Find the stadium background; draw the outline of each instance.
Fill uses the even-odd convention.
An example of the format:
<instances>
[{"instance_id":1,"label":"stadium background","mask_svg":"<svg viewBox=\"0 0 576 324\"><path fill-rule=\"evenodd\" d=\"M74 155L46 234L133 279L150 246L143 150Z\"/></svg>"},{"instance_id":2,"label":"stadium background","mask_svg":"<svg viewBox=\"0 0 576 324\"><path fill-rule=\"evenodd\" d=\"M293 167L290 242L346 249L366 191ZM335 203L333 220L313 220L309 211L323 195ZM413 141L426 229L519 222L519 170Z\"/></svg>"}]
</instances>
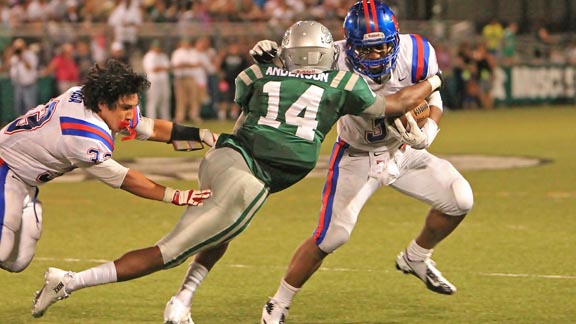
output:
<instances>
[{"instance_id":1,"label":"stadium background","mask_svg":"<svg viewBox=\"0 0 576 324\"><path fill-rule=\"evenodd\" d=\"M461 170L474 189L475 207L467 219L436 251L435 258L445 275L460 289L455 296L441 296L429 293L419 280L399 274L394 268L394 257L420 229L427 207L390 190L380 190L366 205L351 241L323 264L322 271L315 276L295 300L289 320L293 324L475 323L533 324L538 323L574 323L576 315L575 231L576 181L573 125L576 113L568 90L558 100L549 97L512 104L499 103L495 110L471 109L448 109L442 122L440 134L430 150L436 154L456 157L527 158L540 162L532 166L480 167L477 159ZM79 182L65 177L41 188L40 198L45 202L44 231L35 259L27 270L18 274L0 272L0 323L160 323L165 303L178 287L186 270L186 265L134 281L76 292L71 298L54 305L42 319L33 319L30 314L32 295L42 284L42 275L49 265L77 271L116 258L128 250L153 244L176 224L181 212L178 207L141 200L92 180ZM192 310L194 321L200 324L258 323L262 304L275 290L294 249L315 227L323 178L312 177L272 197L245 233L232 243L228 253L199 289ZM573 69L570 62L534 61L531 55L537 45L531 28L544 16L550 21L550 30L559 40L552 46L564 54L574 31L574 6L571 1L455 1L435 1L445 6L439 21L446 27L450 48L455 48L458 37L476 39L482 26L494 15L504 21L524 21L526 30L519 35L520 66ZM229 32L243 40L247 50L257 38L279 38L282 27L272 28L266 23L231 23L218 21L206 24L190 24L181 31L193 35L209 32L217 49L224 46ZM88 37L105 24L97 23L91 27L66 24L53 25L54 29L36 29L26 24L13 28L2 27L1 33L6 45L15 36L39 42L50 48L69 37ZM123 163L138 163L141 157L198 160L205 151L190 153L174 152L169 145L131 141L118 143L114 156ZM434 21L430 1L397 1L402 32L418 32L433 40ZM158 36L169 45L180 37L178 26L146 23L141 30L142 51L150 40ZM171 175L151 173L158 181L176 187L196 187L196 183L178 175L180 169ZM231 131L233 121L207 120L204 126L219 132ZM0 112L3 118L10 115L9 93L0 91ZM323 147L322 156L329 153L336 132L331 132ZM334 20L331 25L335 34L339 33L340 21ZM41 90L48 91L52 82L47 78ZM540 74L532 74L528 81L542 79Z\"/></svg>"},{"instance_id":2,"label":"stadium background","mask_svg":"<svg viewBox=\"0 0 576 324\"><path fill-rule=\"evenodd\" d=\"M412 0L408 1L388 1L399 17L401 32L419 33L429 39L439 51L446 51L446 65L440 63L449 82L443 92L447 107L457 109L463 104L453 102L453 98L464 95L452 74L458 54L464 42L471 46L482 42L482 28L493 19L497 19L503 27L512 22L519 24L514 66L504 65L500 58L496 57L497 72L492 96L496 105L505 105L555 103L572 103L575 92L573 67L576 63L576 4L569 0L532 1L522 0L496 1L444 0ZM342 37L342 21L347 9L355 1L281 1L271 0L267 2L278 3L273 11L264 8L257 14L248 11L266 1L237 1L231 8L223 5L227 1L161 1L145 0L140 2L143 22L139 29L137 46L125 55L137 71L142 70L141 58L155 39L169 56L183 36L193 39L202 36L210 36L214 57L225 51L231 42L239 42L245 54L260 39L280 40L283 32L293 21L304 19L318 19L330 28L337 39ZM44 1L48 4L63 3L66 11L57 15L59 6L47 7L47 14L31 21L23 14L13 14L20 10L25 12L27 4L32 0L2 0L0 4L0 105L0 122L4 123L12 119L12 91L8 71L12 40L22 37L40 57L39 70L43 70L57 53L59 45L67 42L89 44L92 50L99 44L101 54L92 53L94 61L101 61L110 55L114 32L107 19L118 1ZM216 118L219 75L210 75L210 99L202 111L205 118ZM53 76L49 73L40 78L39 104L57 94ZM542 25L546 28L552 37L545 43L535 35ZM527 75L545 75L544 84L524 82ZM166 13L160 16L156 7L159 2L165 3ZM525 89L518 94L517 86ZM545 56L535 55L544 51Z\"/></svg>"}]
</instances>

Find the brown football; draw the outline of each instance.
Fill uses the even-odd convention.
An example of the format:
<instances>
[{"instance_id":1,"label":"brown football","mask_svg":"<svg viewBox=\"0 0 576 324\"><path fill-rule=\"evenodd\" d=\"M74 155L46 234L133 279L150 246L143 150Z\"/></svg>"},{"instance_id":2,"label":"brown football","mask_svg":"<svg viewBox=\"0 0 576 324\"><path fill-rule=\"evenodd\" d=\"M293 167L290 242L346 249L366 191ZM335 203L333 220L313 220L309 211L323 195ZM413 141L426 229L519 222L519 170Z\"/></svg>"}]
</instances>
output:
<instances>
[{"instance_id":1,"label":"brown football","mask_svg":"<svg viewBox=\"0 0 576 324\"><path fill-rule=\"evenodd\" d=\"M422 128L425 124L430 114L430 108L427 101L423 100L422 102L410 110L419 127ZM403 115L398 117L401 121L405 128L407 127L407 119L405 115ZM393 118L389 121L393 123L393 121L397 118Z\"/></svg>"}]
</instances>

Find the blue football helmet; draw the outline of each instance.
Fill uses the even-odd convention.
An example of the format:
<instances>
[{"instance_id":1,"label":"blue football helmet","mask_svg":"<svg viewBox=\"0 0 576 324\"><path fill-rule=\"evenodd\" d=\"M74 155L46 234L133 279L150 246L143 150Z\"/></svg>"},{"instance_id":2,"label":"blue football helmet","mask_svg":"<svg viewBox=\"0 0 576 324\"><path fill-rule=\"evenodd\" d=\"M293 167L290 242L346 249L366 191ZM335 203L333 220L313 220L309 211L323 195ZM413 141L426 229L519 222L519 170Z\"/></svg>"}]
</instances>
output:
<instances>
[{"instance_id":1,"label":"blue football helmet","mask_svg":"<svg viewBox=\"0 0 576 324\"><path fill-rule=\"evenodd\" d=\"M384 76L388 75L394 69L399 49L399 28L395 15L388 6L378 0L362 0L354 4L349 11L344 21L343 27L346 39L346 51L347 59L352 66L354 70L375 80L380 80Z\"/></svg>"}]
</instances>

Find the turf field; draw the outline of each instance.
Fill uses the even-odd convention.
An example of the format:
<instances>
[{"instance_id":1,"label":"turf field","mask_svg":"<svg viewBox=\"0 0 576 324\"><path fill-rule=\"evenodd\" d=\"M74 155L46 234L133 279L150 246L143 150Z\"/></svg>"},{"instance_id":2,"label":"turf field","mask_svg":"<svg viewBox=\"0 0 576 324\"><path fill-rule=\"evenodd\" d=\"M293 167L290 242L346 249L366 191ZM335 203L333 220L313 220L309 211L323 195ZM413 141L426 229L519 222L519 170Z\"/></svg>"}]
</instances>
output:
<instances>
[{"instance_id":1,"label":"turf field","mask_svg":"<svg viewBox=\"0 0 576 324\"><path fill-rule=\"evenodd\" d=\"M458 229L436 249L434 257L444 275L459 288L454 296L441 296L428 291L419 280L397 272L394 267L395 256L420 230L428 207L388 189L380 190L368 203L350 242L326 260L322 269L297 296L288 319L290 324L470 323L576 323L576 139L574 106L546 108L500 108L492 112L481 111L449 112L445 114L439 135L431 150L439 154L472 154L539 158L549 162L536 167L495 170L463 171L475 192L475 208ZM27 270L19 274L0 273L0 323L161 323L165 303L177 289L187 268L186 264L138 280L77 291L70 298L54 305L42 319L31 318L30 310L33 292L42 285L44 271L49 265L78 271L115 258L129 250L151 245L172 228L181 213L178 207L140 199L93 181L78 183L51 183L42 188L40 197L44 204L44 233L38 247L36 258ZM295 248L315 227L323 178L311 178L271 197L247 230L231 244L228 253L210 274L196 295L192 311L196 324L254 324L259 322L262 304L274 293ZM120 161L137 156L179 156L197 153L175 153L167 144L118 141L115 156ZM219 131L231 130L232 123L209 122L206 126ZM167 180L162 182L177 187L196 187L195 183ZM335 133L325 141L324 153L328 155Z\"/></svg>"}]
</instances>

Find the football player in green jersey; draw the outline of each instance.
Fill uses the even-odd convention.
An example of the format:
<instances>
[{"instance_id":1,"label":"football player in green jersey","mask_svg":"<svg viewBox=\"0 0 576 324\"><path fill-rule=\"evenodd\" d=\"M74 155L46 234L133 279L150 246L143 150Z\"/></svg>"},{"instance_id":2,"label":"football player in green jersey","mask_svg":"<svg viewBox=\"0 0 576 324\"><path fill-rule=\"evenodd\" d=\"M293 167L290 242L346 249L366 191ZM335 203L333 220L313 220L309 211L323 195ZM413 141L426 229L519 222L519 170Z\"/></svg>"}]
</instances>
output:
<instances>
[{"instance_id":1,"label":"football player in green jersey","mask_svg":"<svg viewBox=\"0 0 576 324\"><path fill-rule=\"evenodd\" d=\"M199 175L200 187L212 189L212 197L201 206L187 209L173 230L153 246L129 252L116 260L81 272L74 272L51 268L46 273L44 287L37 294L32 312L36 316L41 316L50 305L80 288L133 279L179 265L192 255L196 255L177 294L167 304L164 315L164 323L192 323L190 307L193 294L213 266L224 254L230 241L244 230L270 194L288 188L306 176L316 166L322 141L339 118L346 114L378 116L398 116L405 113L441 86L441 79L436 76L385 98L374 94L362 77L350 72L333 70L339 52L328 29L318 22L301 21L288 28L283 40L280 57L283 69L274 64L256 64L241 72L236 79L236 101L242 110L233 133L220 135L215 147L208 152L200 164Z\"/></svg>"}]
</instances>

